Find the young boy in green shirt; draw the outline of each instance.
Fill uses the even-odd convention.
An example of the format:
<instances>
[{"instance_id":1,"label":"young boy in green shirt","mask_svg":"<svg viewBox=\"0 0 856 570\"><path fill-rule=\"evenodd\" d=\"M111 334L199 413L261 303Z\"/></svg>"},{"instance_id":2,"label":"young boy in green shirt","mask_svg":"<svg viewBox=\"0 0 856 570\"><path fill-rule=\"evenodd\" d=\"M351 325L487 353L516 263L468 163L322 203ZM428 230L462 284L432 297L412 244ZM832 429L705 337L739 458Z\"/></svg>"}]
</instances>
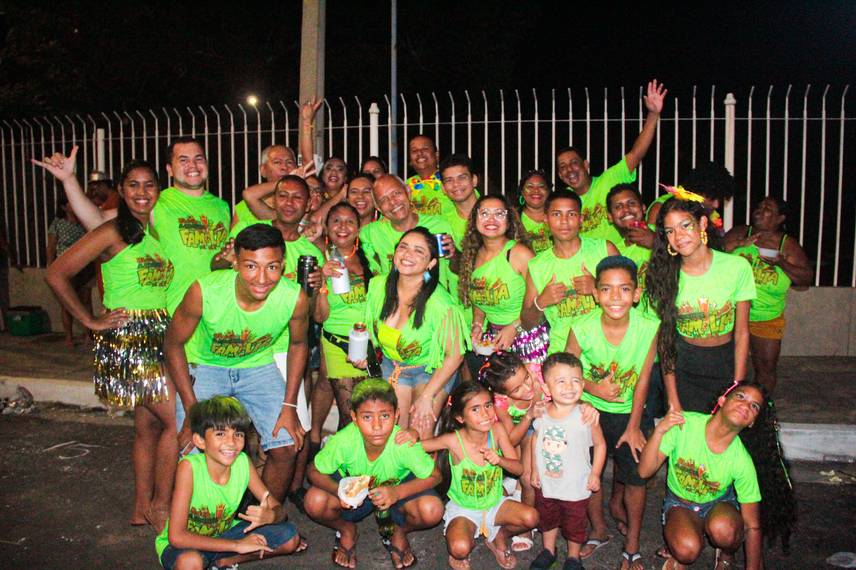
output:
<instances>
[{"instance_id":1,"label":"young boy in green shirt","mask_svg":"<svg viewBox=\"0 0 856 570\"><path fill-rule=\"evenodd\" d=\"M659 319L632 306L639 301L641 290L638 285L636 264L625 256L611 256L601 261L596 268L595 298L600 307L573 323L565 350L579 357L584 366L585 388L583 399L593 405L600 413L600 423L614 467L613 489L610 501L610 512L626 538L620 569L627 570L640 568L639 541L646 497L646 480L640 477L637 468L638 458L645 443L645 435L654 427L643 416L650 375L656 351ZM595 492L587 508L593 529L581 556L587 557L609 540L604 518L602 492Z\"/></svg>"},{"instance_id":2,"label":"young boy in green shirt","mask_svg":"<svg viewBox=\"0 0 856 570\"><path fill-rule=\"evenodd\" d=\"M397 444L395 436L401 431L397 424L397 399L393 388L384 380L368 379L358 384L351 397L352 422L329 439L309 467L308 478L312 485L306 494L304 505L307 513L313 520L336 531L336 544L332 556L333 563L344 568L356 568L355 548L357 532L356 523L375 511L381 532L381 521L389 517L395 528L383 540L395 568L407 568L417 563L407 539L407 534L415 530L432 528L443 518L443 504L433 487L441 481L441 475L432 458L423 449L421 445ZM353 509L339 498L339 482L343 477L371 476L369 497Z\"/></svg>"},{"instance_id":3,"label":"young boy in green shirt","mask_svg":"<svg viewBox=\"0 0 856 570\"><path fill-rule=\"evenodd\" d=\"M163 568L208 568L214 565L224 567L253 560L288 554L305 549L294 525L285 521L285 512L282 506L269 492L243 450L250 419L240 402L234 397L217 396L195 403L189 413L194 445L204 453L187 455L178 465L169 521L154 543ZM249 506L246 513L237 513L243 495L248 489L261 503L257 506Z\"/></svg>"}]
</instances>

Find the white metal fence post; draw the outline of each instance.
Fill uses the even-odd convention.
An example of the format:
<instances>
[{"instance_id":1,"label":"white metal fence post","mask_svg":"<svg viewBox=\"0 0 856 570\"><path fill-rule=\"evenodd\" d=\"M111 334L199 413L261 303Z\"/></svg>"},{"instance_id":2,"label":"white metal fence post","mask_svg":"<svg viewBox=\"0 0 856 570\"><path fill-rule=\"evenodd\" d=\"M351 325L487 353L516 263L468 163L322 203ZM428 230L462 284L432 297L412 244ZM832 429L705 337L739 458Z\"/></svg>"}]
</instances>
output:
<instances>
[{"instance_id":1,"label":"white metal fence post","mask_svg":"<svg viewBox=\"0 0 856 570\"><path fill-rule=\"evenodd\" d=\"M736 105L737 101L732 92L727 94L724 102L725 108L725 125L724 164L733 177L735 165L734 161L735 157L735 139ZM726 201L724 208L724 228L727 232L733 225L733 198ZM713 153L712 147L710 152Z\"/></svg>"},{"instance_id":2,"label":"white metal fence post","mask_svg":"<svg viewBox=\"0 0 856 570\"><path fill-rule=\"evenodd\" d=\"M374 156L379 156L379 121L380 109L376 102L372 102L369 108L369 155Z\"/></svg>"},{"instance_id":3,"label":"white metal fence post","mask_svg":"<svg viewBox=\"0 0 856 570\"><path fill-rule=\"evenodd\" d=\"M103 172L106 172L106 162L105 157L106 153L105 142L105 128L96 128L96 170Z\"/></svg>"}]
</instances>

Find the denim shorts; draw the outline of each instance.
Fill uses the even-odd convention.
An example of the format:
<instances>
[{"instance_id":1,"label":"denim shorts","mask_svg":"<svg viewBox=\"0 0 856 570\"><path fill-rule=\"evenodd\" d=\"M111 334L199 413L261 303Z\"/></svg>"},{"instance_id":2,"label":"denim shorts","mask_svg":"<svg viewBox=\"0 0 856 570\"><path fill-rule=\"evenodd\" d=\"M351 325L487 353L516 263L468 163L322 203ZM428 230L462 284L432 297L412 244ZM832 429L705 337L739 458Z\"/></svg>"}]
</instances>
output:
<instances>
[{"instance_id":1,"label":"denim shorts","mask_svg":"<svg viewBox=\"0 0 856 570\"><path fill-rule=\"evenodd\" d=\"M390 517L393 523L400 527L404 526L407 518L401 509L405 503L423 496L434 496L440 501L439 495L432 487L419 493L409 496L394 503L389 509ZM367 498L361 505L354 509L343 509L340 515L341 519L348 522L358 522L365 518L375 510L374 504ZM337 471L329 476L338 482L343 478ZM416 477L411 473L402 481L398 484L409 482Z\"/></svg>"},{"instance_id":2,"label":"denim shorts","mask_svg":"<svg viewBox=\"0 0 856 570\"><path fill-rule=\"evenodd\" d=\"M179 556L186 552L195 551L203 557L203 568L209 568L218 560L238 555L236 552L224 552L202 551L191 549L178 549L168 545L161 555L160 562L165 570L172 570ZM266 525L254 529L251 533L264 536L269 547L275 549L292 539L297 533L296 528L291 522L283 522ZM245 521L241 521L236 525L215 538L230 540L239 540L247 536L243 531L250 524Z\"/></svg>"},{"instance_id":3,"label":"denim shorts","mask_svg":"<svg viewBox=\"0 0 856 570\"><path fill-rule=\"evenodd\" d=\"M402 366L398 380L399 385L408 387L412 389L418 386L423 386L430 381L432 374L427 372L424 366L419 366L412 368L408 368L406 364ZM381 367L383 378L388 380L393 374L395 364L388 358L385 357L381 363ZM455 372L445 385L444 390L448 395L457 383L459 376L459 372Z\"/></svg>"},{"instance_id":4,"label":"denim shorts","mask_svg":"<svg viewBox=\"0 0 856 570\"><path fill-rule=\"evenodd\" d=\"M232 396L238 399L246 409L259 435L263 450L293 445L294 441L291 435L282 427L274 437L272 432L281 411L285 395L285 382L275 363L251 368L226 368L195 364L189 364L189 372L193 385L193 390L198 402L217 395ZM185 415L180 397L176 397L176 425L180 431Z\"/></svg>"},{"instance_id":5,"label":"denim shorts","mask_svg":"<svg viewBox=\"0 0 856 570\"><path fill-rule=\"evenodd\" d=\"M667 486L662 509L662 524L665 525L666 515L671 508L680 507L690 510L697 514L704 521L712 508L718 504L724 502L732 505L739 510L739 506L733 486L729 486L726 492L721 496L711 501L703 503L696 503L682 499L675 495Z\"/></svg>"}]
</instances>

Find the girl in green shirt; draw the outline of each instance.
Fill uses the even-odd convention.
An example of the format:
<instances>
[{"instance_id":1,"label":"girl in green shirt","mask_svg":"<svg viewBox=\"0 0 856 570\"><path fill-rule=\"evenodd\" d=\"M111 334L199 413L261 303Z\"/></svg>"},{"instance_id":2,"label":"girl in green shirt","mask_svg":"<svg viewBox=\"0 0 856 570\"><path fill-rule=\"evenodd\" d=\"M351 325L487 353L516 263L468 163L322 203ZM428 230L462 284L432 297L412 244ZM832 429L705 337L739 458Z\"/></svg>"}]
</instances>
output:
<instances>
[{"instance_id":1,"label":"girl in green shirt","mask_svg":"<svg viewBox=\"0 0 856 570\"><path fill-rule=\"evenodd\" d=\"M448 566L456 570L466 570L470 568L469 556L474 546L475 537L484 536L486 546L491 550L500 566L506 569L514 568L518 562L511 550L511 537L534 528L538 521L537 510L504 496L502 486L503 470L518 476L522 475L523 465L502 424L497 422L491 392L479 383L467 382L455 388L443 413L443 434L421 443L427 454L442 450L438 465L448 465L451 475L444 531L449 552Z\"/></svg>"},{"instance_id":2,"label":"girl in green shirt","mask_svg":"<svg viewBox=\"0 0 856 570\"><path fill-rule=\"evenodd\" d=\"M152 524L159 532L166 520L177 453L175 407L170 398L173 389L164 369L163 340L169 319L166 309L166 292L174 273L173 263L165 257L149 226L150 215L160 195L157 172L149 162L133 160L126 164L118 180L121 199L117 217L104 223L78 241L47 268L46 281L69 312L94 333L95 372L94 376L96 395L110 405L135 407L135 440L133 450L136 482L134 508L130 520L131 525ZM74 276L99 258L103 262L106 313L96 318L76 296L72 283ZM60 162L55 157L39 164L61 180L74 165L73 156ZM142 474L141 469L154 471Z\"/></svg>"},{"instance_id":3,"label":"girl in green shirt","mask_svg":"<svg viewBox=\"0 0 856 570\"><path fill-rule=\"evenodd\" d=\"M384 356L382 367L384 376L395 386L400 405L399 422L404 427L412 427L424 437L431 436L442 405L457 379L457 371L468 345L462 311L449 294L439 283L440 274L436 241L433 235L423 227L418 226L403 234L396 247L393 258L393 270L387 275L374 277L368 288L365 319L372 343L381 348ZM363 368L366 362L354 363Z\"/></svg>"},{"instance_id":4,"label":"girl in green shirt","mask_svg":"<svg viewBox=\"0 0 856 570\"><path fill-rule=\"evenodd\" d=\"M751 265L758 296L751 304L749 315L750 349L756 377L772 394L777 382L776 370L785 326L784 312L787 295L789 288L806 288L812 283L813 272L806 254L796 239L786 235L784 226L787 218L787 205L783 200L770 196L761 201L753 212L753 225L733 227L725 236L725 250L748 259Z\"/></svg>"},{"instance_id":5,"label":"girl in green shirt","mask_svg":"<svg viewBox=\"0 0 856 570\"><path fill-rule=\"evenodd\" d=\"M316 300L314 320L323 324L321 343L328 378L334 390L340 418L339 429L350 423L350 396L357 383L368 377L365 371L357 368L347 361L347 352L349 335L355 323L363 321L365 315L366 293L371 277L367 260L358 242L360 219L358 211L349 203L339 203L330 209L325 223L328 242L340 252L345 260L345 268L336 260L328 259L322 268L325 284ZM332 291L332 278L340 276L344 268L349 274L351 288L348 293L337 294Z\"/></svg>"},{"instance_id":6,"label":"girl in green shirt","mask_svg":"<svg viewBox=\"0 0 856 570\"><path fill-rule=\"evenodd\" d=\"M550 248L552 244L550 231L547 223L545 205L551 189L543 170L535 169L525 173L518 187L520 210L520 217L527 234L532 249L535 254Z\"/></svg>"}]
</instances>

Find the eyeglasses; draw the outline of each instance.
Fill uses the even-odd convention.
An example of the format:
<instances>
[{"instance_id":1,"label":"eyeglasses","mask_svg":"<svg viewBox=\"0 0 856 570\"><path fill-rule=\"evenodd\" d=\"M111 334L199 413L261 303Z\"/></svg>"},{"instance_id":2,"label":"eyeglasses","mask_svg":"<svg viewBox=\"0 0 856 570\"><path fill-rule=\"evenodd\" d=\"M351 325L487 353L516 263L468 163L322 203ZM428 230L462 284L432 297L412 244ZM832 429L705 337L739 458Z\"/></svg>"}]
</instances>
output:
<instances>
[{"instance_id":1,"label":"eyeglasses","mask_svg":"<svg viewBox=\"0 0 856 570\"><path fill-rule=\"evenodd\" d=\"M498 220L505 220L508 214L508 210L498 208L494 209L490 209L480 208L478 211L479 218L482 220L486 220L492 217Z\"/></svg>"}]
</instances>

